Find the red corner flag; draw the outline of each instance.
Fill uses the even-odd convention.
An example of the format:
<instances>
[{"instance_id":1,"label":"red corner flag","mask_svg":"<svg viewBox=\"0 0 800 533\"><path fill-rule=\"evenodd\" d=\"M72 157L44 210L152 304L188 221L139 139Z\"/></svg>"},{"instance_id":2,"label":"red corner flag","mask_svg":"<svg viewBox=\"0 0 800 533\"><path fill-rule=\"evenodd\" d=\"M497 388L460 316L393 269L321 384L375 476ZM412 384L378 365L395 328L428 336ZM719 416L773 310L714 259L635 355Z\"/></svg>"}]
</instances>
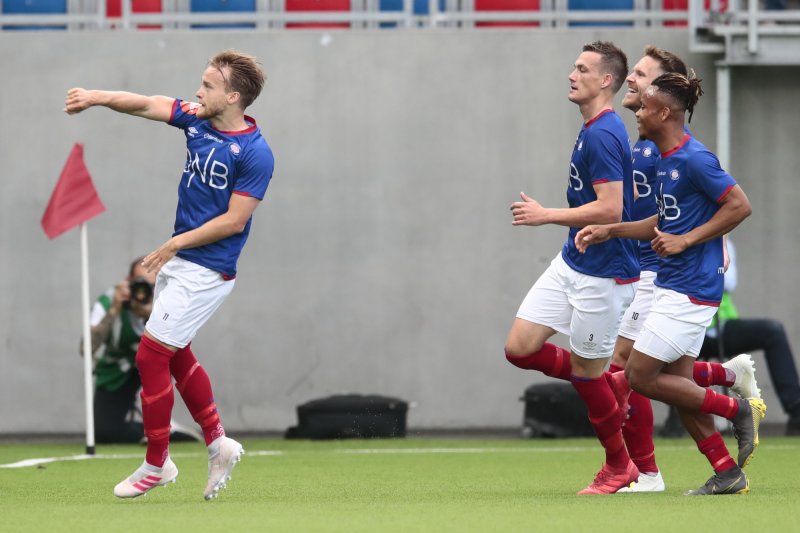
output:
<instances>
[{"instance_id":1,"label":"red corner flag","mask_svg":"<svg viewBox=\"0 0 800 533\"><path fill-rule=\"evenodd\" d=\"M49 238L53 239L70 229L84 222L105 211L105 207L100 200L89 173L83 161L83 145L76 142L62 171L41 221L42 227Z\"/></svg>"}]
</instances>

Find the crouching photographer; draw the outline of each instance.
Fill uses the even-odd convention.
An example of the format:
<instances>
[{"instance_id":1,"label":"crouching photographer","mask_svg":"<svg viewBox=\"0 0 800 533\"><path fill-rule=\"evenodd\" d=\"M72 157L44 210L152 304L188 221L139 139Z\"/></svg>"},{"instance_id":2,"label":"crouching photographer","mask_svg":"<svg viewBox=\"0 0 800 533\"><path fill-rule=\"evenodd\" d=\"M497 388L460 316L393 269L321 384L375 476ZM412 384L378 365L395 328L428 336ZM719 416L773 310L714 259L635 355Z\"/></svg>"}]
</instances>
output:
<instances>
[{"instance_id":1,"label":"crouching photographer","mask_svg":"<svg viewBox=\"0 0 800 533\"><path fill-rule=\"evenodd\" d=\"M90 316L91 346L94 362L95 386L93 406L96 442L101 443L127 443L144 441L144 432L137 401L141 382L135 363L137 348L152 309L156 272L147 273L141 264L143 258L139 257L131 263L128 275L125 279L99 297L92 307ZM172 421L173 440L203 440L197 432L179 425Z\"/></svg>"}]
</instances>

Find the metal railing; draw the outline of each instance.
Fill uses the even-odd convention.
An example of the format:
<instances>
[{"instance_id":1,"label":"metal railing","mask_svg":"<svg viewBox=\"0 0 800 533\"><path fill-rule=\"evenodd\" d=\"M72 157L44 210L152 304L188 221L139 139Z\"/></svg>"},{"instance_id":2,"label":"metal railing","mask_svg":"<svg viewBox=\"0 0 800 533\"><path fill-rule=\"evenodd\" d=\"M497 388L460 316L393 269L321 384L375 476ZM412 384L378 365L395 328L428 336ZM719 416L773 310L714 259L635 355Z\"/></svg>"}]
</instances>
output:
<instances>
[{"instance_id":1,"label":"metal railing","mask_svg":"<svg viewBox=\"0 0 800 533\"><path fill-rule=\"evenodd\" d=\"M689 14L690 50L697 52L724 52L726 44L726 36L747 35L747 49L752 54L757 54L759 37L769 35L800 36L800 2L786 10L762 10L758 0L730 0L727 9L722 9L719 0L712 1L710 9L704 9L704 0L689 0Z\"/></svg>"},{"instance_id":2,"label":"metal railing","mask_svg":"<svg viewBox=\"0 0 800 533\"><path fill-rule=\"evenodd\" d=\"M745 2L730 0L724 12L720 7L720 0L712 0L707 10L703 0L689 0L689 10L663 10L661 0L635 0L633 10L567 10L567 0L542 0L540 11L479 11L474 9L474 0L446 0L445 9L439 9L439 0L429 0L427 14L414 14L413 0L402 0L403 9L398 11L379 10L376 0L355 0L351 11L286 11L281 0L258 0L256 12L190 12L188 0L165 0L163 13L133 13L131 0L123 0L121 17L107 17L104 0L69 0L69 14L0 14L0 29L55 26L70 30L132 30L143 26L156 27L163 30L188 29L198 26L235 25L274 29L284 28L288 24L348 24L350 28L377 28L389 26L403 28L470 28L481 23L529 24L539 28L561 28L576 24L617 25L639 27L657 27L667 25L688 26L696 51L720 52L720 43L695 37L713 33L719 35L728 32L748 32L755 47L759 31L793 31L784 27L764 27L765 23L800 24L800 9L787 11L760 11L756 1Z\"/></svg>"}]
</instances>

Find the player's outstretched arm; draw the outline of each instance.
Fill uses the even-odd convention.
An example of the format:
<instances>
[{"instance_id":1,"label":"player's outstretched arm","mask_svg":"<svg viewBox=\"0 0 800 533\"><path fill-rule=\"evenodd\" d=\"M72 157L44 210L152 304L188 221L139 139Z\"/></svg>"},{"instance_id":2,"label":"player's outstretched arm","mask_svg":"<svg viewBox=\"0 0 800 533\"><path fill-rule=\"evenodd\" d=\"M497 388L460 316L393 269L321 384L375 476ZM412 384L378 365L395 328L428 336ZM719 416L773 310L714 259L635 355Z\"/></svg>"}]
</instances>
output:
<instances>
[{"instance_id":1,"label":"player's outstretched arm","mask_svg":"<svg viewBox=\"0 0 800 533\"><path fill-rule=\"evenodd\" d=\"M171 117L174 98L163 96L147 96L129 92L121 91L87 90L82 88L72 88L67 92L64 110L67 114L77 114L91 107L99 106L106 107L115 111L145 118L156 121L167 122Z\"/></svg>"}]
</instances>

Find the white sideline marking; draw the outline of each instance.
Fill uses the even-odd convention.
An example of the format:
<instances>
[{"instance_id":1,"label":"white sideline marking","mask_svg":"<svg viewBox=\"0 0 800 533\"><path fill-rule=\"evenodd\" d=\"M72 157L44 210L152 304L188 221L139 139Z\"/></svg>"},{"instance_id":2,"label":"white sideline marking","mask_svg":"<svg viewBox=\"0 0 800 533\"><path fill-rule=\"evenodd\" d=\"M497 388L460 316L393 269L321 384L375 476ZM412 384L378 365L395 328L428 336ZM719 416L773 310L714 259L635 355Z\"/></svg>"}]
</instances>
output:
<instances>
[{"instance_id":1,"label":"white sideline marking","mask_svg":"<svg viewBox=\"0 0 800 533\"><path fill-rule=\"evenodd\" d=\"M81 454L80 455L44 458L34 458L22 460L14 463L2 464L1 463L0 468L21 468L62 461L74 461L92 459L125 459L141 457L141 454L134 455L132 454L91 455Z\"/></svg>"},{"instance_id":2,"label":"white sideline marking","mask_svg":"<svg viewBox=\"0 0 800 533\"><path fill-rule=\"evenodd\" d=\"M144 454L104 454L90 455L84 454L68 456L41 458L32 458L6 464L0 464L0 468L8 468L6 469L31 467L55 462L88 460L101 459L127 459L142 458ZM277 456L285 454L281 451L258 450L253 452L245 452L249 456ZM181 453L177 454L171 454L172 457L193 457L200 456L200 453Z\"/></svg>"},{"instance_id":3,"label":"white sideline marking","mask_svg":"<svg viewBox=\"0 0 800 533\"><path fill-rule=\"evenodd\" d=\"M254 451L245 451L245 455L250 456L280 456L285 454L285 451L269 450L258 450Z\"/></svg>"}]
</instances>

